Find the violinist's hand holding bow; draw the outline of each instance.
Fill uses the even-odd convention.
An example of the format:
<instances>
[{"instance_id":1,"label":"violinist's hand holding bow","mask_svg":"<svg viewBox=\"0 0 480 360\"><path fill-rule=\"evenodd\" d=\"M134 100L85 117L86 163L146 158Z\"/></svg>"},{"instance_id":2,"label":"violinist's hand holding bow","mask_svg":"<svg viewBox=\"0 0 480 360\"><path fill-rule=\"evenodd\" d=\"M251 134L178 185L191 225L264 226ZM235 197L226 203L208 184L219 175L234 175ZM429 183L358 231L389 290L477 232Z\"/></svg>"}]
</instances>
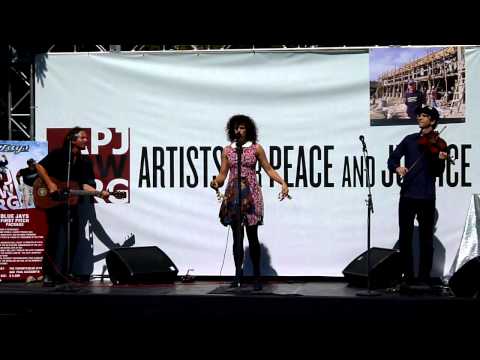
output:
<instances>
[{"instance_id":1,"label":"violinist's hand holding bow","mask_svg":"<svg viewBox=\"0 0 480 360\"><path fill-rule=\"evenodd\" d=\"M440 151L439 154L439 159L444 160L448 158L448 154L446 152Z\"/></svg>"},{"instance_id":2,"label":"violinist's hand holding bow","mask_svg":"<svg viewBox=\"0 0 480 360\"><path fill-rule=\"evenodd\" d=\"M396 173L402 177L403 177L407 174L408 170L406 167L402 166L398 166L396 169Z\"/></svg>"}]
</instances>

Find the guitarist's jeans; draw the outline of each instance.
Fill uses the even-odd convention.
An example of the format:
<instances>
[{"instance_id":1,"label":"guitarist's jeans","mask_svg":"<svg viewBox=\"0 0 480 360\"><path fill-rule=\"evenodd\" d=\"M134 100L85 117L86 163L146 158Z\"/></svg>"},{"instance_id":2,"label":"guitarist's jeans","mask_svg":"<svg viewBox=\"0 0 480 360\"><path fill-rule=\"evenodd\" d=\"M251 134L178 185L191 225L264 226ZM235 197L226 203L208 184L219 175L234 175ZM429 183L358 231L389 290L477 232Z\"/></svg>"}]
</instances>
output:
<instances>
[{"instance_id":1,"label":"guitarist's jeans","mask_svg":"<svg viewBox=\"0 0 480 360\"><path fill-rule=\"evenodd\" d=\"M54 280L59 281L66 280L67 270L67 206L63 205L46 210L48 226L48 235L46 241L46 252L43 261L43 267L44 275L48 276ZM78 242L78 210L76 206L70 206L70 217L71 221L70 226L70 270L71 270L76 247Z\"/></svg>"}]
</instances>

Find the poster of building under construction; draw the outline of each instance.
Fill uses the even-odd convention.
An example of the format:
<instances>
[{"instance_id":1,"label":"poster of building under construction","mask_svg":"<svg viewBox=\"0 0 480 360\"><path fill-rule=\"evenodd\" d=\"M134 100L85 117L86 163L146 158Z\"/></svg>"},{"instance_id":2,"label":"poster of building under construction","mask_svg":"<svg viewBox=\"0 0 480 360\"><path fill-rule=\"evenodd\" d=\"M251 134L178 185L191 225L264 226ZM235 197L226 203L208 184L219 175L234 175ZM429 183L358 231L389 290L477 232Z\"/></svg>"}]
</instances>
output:
<instances>
[{"instance_id":1,"label":"poster of building under construction","mask_svg":"<svg viewBox=\"0 0 480 360\"><path fill-rule=\"evenodd\" d=\"M392 125L403 125L416 124L415 108L419 106L430 106L436 108L440 116L440 123L456 123L465 122L465 70L464 47L390 47L370 49L370 122L371 126Z\"/></svg>"}]
</instances>

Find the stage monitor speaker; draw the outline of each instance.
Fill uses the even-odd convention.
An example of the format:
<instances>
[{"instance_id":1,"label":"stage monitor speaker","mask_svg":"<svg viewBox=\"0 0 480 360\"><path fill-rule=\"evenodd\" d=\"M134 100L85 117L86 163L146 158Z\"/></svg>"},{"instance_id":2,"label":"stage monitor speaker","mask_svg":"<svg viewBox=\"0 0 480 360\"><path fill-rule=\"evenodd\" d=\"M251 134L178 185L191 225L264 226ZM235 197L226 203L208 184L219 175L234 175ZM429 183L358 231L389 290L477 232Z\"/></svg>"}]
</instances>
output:
<instances>
[{"instance_id":1,"label":"stage monitor speaker","mask_svg":"<svg viewBox=\"0 0 480 360\"><path fill-rule=\"evenodd\" d=\"M370 280L371 288L385 288L393 285L401 279L401 263L399 250L372 247L370 250L370 265L371 273ZM367 250L353 260L349 264L343 271L343 275L348 283L354 286L363 287L367 287L367 276L368 272L367 261Z\"/></svg>"},{"instance_id":2,"label":"stage monitor speaker","mask_svg":"<svg viewBox=\"0 0 480 360\"><path fill-rule=\"evenodd\" d=\"M480 293L480 256L478 256L468 261L463 265L453 274L448 283L451 290L456 296L463 297L479 297Z\"/></svg>"},{"instance_id":3,"label":"stage monitor speaker","mask_svg":"<svg viewBox=\"0 0 480 360\"><path fill-rule=\"evenodd\" d=\"M166 254L156 246L138 247L112 249L107 253L106 260L107 267L111 281L115 284L161 283L169 283L175 281L178 272L178 268Z\"/></svg>"}]
</instances>

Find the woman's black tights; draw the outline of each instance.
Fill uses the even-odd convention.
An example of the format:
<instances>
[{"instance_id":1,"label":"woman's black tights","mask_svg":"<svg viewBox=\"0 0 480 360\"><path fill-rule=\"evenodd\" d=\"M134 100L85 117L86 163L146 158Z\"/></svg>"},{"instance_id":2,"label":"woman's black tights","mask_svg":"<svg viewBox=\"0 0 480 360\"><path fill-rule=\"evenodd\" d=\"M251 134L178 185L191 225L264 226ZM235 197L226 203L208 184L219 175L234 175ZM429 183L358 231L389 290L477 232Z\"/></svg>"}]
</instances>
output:
<instances>
[{"instance_id":1,"label":"woman's black tights","mask_svg":"<svg viewBox=\"0 0 480 360\"><path fill-rule=\"evenodd\" d=\"M254 277L260 276L260 253L261 253L259 240L258 237L258 225L254 225L250 226L246 226L246 231L249 243L249 248L250 256L252 261ZM233 242L233 252L236 271L236 277L243 275L242 265L243 267L244 253L243 242L244 234L244 230L242 226L241 231L240 239L238 235L236 224L232 224Z\"/></svg>"}]
</instances>

